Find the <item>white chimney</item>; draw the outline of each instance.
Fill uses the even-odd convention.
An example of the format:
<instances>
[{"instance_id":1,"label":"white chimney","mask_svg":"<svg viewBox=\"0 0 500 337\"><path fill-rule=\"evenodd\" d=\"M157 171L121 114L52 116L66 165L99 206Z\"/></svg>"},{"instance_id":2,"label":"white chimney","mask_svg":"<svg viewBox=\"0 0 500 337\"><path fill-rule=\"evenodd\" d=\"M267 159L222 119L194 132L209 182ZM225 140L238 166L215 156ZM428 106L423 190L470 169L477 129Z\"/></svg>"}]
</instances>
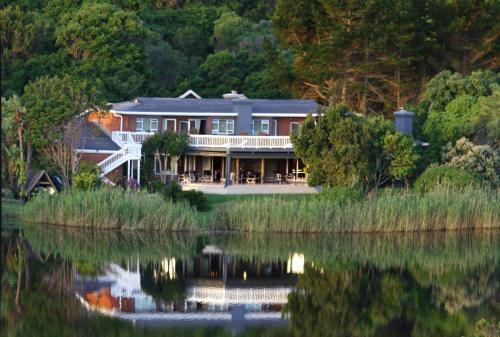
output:
<instances>
[{"instance_id":1,"label":"white chimney","mask_svg":"<svg viewBox=\"0 0 500 337\"><path fill-rule=\"evenodd\" d=\"M239 93L235 90L231 90L231 92L222 95L224 99L247 99L247 97L243 94L237 94Z\"/></svg>"}]
</instances>

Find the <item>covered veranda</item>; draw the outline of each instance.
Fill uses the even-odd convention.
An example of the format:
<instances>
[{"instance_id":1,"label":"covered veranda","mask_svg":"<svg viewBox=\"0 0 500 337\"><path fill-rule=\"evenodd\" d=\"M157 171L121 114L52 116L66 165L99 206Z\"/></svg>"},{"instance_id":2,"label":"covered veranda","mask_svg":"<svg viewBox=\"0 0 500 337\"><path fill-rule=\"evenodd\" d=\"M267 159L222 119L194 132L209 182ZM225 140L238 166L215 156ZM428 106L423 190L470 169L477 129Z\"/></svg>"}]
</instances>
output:
<instances>
[{"instance_id":1,"label":"covered veranda","mask_svg":"<svg viewBox=\"0 0 500 337\"><path fill-rule=\"evenodd\" d=\"M210 183L221 184L227 186L238 184L250 185L263 184L302 184L307 182L307 175L304 170L304 164L292 153L260 152L253 153L243 152L204 152L188 153L182 158L179 167L180 179L181 183L187 184L198 183Z\"/></svg>"}]
</instances>

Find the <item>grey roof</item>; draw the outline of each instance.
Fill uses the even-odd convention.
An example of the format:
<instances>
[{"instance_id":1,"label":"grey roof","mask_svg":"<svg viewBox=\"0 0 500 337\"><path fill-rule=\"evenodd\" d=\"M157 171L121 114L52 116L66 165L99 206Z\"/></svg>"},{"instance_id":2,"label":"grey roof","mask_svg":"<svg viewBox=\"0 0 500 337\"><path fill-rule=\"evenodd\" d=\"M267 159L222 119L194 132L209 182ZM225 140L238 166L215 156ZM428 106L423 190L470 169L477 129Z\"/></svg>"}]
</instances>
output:
<instances>
[{"instance_id":1,"label":"grey roof","mask_svg":"<svg viewBox=\"0 0 500 337\"><path fill-rule=\"evenodd\" d=\"M234 112L233 106L233 102L244 101L242 100L234 100L210 98L196 99L174 98L138 97L136 102L123 102L113 104L112 109L116 111L131 112L199 112L230 113ZM271 113L275 114L288 113L306 114L309 112L316 112L318 108L318 104L313 100L289 99L245 99L244 102L251 102L253 107L253 113Z\"/></svg>"},{"instance_id":2,"label":"grey roof","mask_svg":"<svg viewBox=\"0 0 500 337\"><path fill-rule=\"evenodd\" d=\"M111 150L116 151L120 149L118 145L112 141L110 137L94 124L85 120L81 129L80 134L79 140L77 145L78 149L88 149L101 151L104 150Z\"/></svg>"}]
</instances>

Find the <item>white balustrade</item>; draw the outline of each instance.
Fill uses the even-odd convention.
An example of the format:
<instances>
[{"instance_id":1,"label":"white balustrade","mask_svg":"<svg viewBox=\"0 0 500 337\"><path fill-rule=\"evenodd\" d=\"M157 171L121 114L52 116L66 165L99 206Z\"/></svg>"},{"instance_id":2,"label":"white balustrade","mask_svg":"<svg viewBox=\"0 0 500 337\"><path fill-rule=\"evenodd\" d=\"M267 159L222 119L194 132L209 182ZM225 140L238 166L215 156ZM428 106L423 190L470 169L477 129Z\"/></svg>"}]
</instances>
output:
<instances>
[{"instance_id":1,"label":"white balustrade","mask_svg":"<svg viewBox=\"0 0 500 337\"><path fill-rule=\"evenodd\" d=\"M257 149L261 148L274 149L292 149L293 145L289 136L240 136L218 135L189 135L189 146L195 148L248 148ZM155 134L152 132L118 132L112 132L112 139L121 147L131 144L141 144L148 138Z\"/></svg>"},{"instance_id":2,"label":"white balustrade","mask_svg":"<svg viewBox=\"0 0 500 337\"><path fill-rule=\"evenodd\" d=\"M252 148L256 149L263 148L274 149L272 148L281 149L292 149L293 145L289 136L234 136L212 135L189 135L189 145L192 147L225 148Z\"/></svg>"}]
</instances>

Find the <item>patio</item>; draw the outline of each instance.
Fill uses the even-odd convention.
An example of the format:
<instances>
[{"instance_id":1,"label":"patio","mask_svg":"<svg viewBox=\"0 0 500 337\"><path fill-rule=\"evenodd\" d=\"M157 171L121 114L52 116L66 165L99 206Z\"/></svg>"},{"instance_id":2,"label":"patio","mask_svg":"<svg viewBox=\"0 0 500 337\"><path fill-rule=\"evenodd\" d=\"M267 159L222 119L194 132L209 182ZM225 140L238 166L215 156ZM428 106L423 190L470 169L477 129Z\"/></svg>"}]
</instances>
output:
<instances>
[{"instance_id":1,"label":"patio","mask_svg":"<svg viewBox=\"0 0 500 337\"><path fill-rule=\"evenodd\" d=\"M321 191L321 187L309 187L306 183L286 184L277 184L273 183L259 184L235 184L224 187L224 183L185 183L181 185L183 190L197 190L209 194L224 194L228 195L247 194L306 194L317 193Z\"/></svg>"}]
</instances>

